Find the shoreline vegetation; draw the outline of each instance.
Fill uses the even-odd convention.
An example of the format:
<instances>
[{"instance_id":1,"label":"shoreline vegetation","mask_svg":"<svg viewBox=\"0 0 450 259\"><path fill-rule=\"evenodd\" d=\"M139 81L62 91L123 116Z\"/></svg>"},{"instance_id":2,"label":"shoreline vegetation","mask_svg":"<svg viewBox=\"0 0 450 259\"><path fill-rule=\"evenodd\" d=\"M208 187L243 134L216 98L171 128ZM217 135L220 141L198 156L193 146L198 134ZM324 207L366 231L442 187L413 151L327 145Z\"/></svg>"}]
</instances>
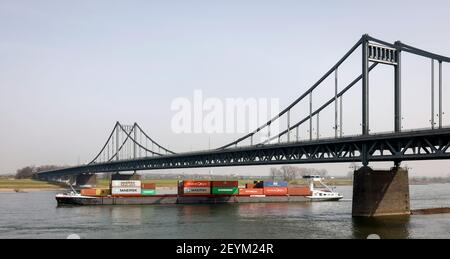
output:
<instances>
[{"instance_id":1,"label":"shoreline vegetation","mask_svg":"<svg viewBox=\"0 0 450 259\"><path fill-rule=\"evenodd\" d=\"M62 190L67 188L60 184L41 181L29 179L22 179L0 178L0 192L32 192L44 190L48 191L57 190Z\"/></svg>"}]
</instances>

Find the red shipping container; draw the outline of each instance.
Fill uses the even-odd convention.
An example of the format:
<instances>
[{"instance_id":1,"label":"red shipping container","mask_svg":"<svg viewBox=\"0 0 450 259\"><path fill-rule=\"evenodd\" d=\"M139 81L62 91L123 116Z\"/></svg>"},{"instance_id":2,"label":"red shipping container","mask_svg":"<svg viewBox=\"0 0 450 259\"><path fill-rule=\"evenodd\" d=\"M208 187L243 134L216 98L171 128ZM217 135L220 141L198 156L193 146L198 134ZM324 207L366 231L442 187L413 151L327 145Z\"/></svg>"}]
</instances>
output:
<instances>
[{"instance_id":1,"label":"red shipping container","mask_svg":"<svg viewBox=\"0 0 450 259\"><path fill-rule=\"evenodd\" d=\"M250 189L246 188L247 189L239 189L239 195L245 195L243 196L254 195L264 195L264 190L260 188L258 189L252 189L254 188Z\"/></svg>"},{"instance_id":2,"label":"red shipping container","mask_svg":"<svg viewBox=\"0 0 450 259\"><path fill-rule=\"evenodd\" d=\"M183 187L211 187L211 182L209 181L198 181L186 180L184 181L183 182Z\"/></svg>"},{"instance_id":3,"label":"red shipping container","mask_svg":"<svg viewBox=\"0 0 450 259\"><path fill-rule=\"evenodd\" d=\"M311 195L311 192L309 187L289 187L288 190L288 194L294 196L307 196Z\"/></svg>"},{"instance_id":4,"label":"red shipping container","mask_svg":"<svg viewBox=\"0 0 450 259\"><path fill-rule=\"evenodd\" d=\"M211 183L212 187L238 187L239 184L238 181L212 181Z\"/></svg>"},{"instance_id":5,"label":"red shipping container","mask_svg":"<svg viewBox=\"0 0 450 259\"><path fill-rule=\"evenodd\" d=\"M264 192L264 195L271 196L282 196L287 195L288 191L288 188L286 187L265 187L263 188Z\"/></svg>"},{"instance_id":6,"label":"red shipping container","mask_svg":"<svg viewBox=\"0 0 450 259\"><path fill-rule=\"evenodd\" d=\"M247 189L251 189L255 188L256 185L252 183L248 183L245 185Z\"/></svg>"},{"instance_id":7,"label":"red shipping container","mask_svg":"<svg viewBox=\"0 0 450 259\"><path fill-rule=\"evenodd\" d=\"M81 189L80 194L83 196L96 196L97 194L97 193L96 189Z\"/></svg>"},{"instance_id":8,"label":"red shipping container","mask_svg":"<svg viewBox=\"0 0 450 259\"><path fill-rule=\"evenodd\" d=\"M156 184L154 183L142 183L141 186L142 189L156 189Z\"/></svg>"}]
</instances>

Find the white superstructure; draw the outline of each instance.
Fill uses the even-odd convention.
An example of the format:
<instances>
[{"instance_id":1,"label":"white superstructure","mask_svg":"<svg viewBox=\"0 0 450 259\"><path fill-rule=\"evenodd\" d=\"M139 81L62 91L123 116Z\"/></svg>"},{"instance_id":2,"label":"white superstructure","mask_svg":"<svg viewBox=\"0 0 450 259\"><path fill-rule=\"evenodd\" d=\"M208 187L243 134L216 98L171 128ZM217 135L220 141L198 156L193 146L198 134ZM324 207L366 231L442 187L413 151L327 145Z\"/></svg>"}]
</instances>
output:
<instances>
[{"instance_id":1,"label":"white superstructure","mask_svg":"<svg viewBox=\"0 0 450 259\"><path fill-rule=\"evenodd\" d=\"M311 195L306 197L308 198L312 201L338 201L344 197L340 194L334 191L334 189L330 187L323 183L323 178L320 176L316 175L312 175L310 176L304 176L305 179L309 179L310 181L310 185ZM315 189L315 183L320 184L323 188L319 189Z\"/></svg>"}]
</instances>

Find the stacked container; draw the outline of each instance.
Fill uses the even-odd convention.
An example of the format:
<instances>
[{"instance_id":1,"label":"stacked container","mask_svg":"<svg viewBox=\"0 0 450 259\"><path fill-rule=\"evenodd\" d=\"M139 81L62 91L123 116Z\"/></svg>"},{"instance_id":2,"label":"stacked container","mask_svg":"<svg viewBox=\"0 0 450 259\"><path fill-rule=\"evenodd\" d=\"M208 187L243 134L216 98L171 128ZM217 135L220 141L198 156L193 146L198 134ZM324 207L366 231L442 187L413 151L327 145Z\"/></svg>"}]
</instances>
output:
<instances>
[{"instance_id":1,"label":"stacked container","mask_svg":"<svg viewBox=\"0 0 450 259\"><path fill-rule=\"evenodd\" d=\"M109 189L95 188L90 188L88 189L81 189L80 194L83 196L105 196L110 195L110 193Z\"/></svg>"},{"instance_id":2,"label":"stacked container","mask_svg":"<svg viewBox=\"0 0 450 259\"><path fill-rule=\"evenodd\" d=\"M311 195L311 191L309 187L289 187L288 190L288 194L291 196L307 196Z\"/></svg>"},{"instance_id":3,"label":"stacked container","mask_svg":"<svg viewBox=\"0 0 450 259\"><path fill-rule=\"evenodd\" d=\"M151 196L156 194L156 184L154 183L142 183L141 186L141 192L142 196Z\"/></svg>"},{"instance_id":4,"label":"stacked container","mask_svg":"<svg viewBox=\"0 0 450 259\"><path fill-rule=\"evenodd\" d=\"M192 196L199 195L209 195L211 192L211 182L209 181L200 181L184 180L186 181L181 181L179 184L179 188L178 193L181 195L194 195Z\"/></svg>"},{"instance_id":5,"label":"stacked container","mask_svg":"<svg viewBox=\"0 0 450 259\"><path fill-rule=\"evenodd\" d=\"M264 195L269 196L284 196L288 194L288 183L285 181L264 181L263 183Z\"/></svg>"},{"instance_id":6,"label":"stacked container","mask_svg":"<svg viewBox=\"0 0 450 259\"><path fill-rule=\"evenodd\" d=\"M288 182L286 181L264 181L262 183L264 188L265 187L286 187L288 186Z\"/></svg>"},{"instance_id":7,"label":"stacked container","mask_svg":"<svg viewBox=\"0 0 450 259\"><path fill-rule=\"evenodd\" d=\"M111 181L111 192L113 196L141 196L141 181L133 181L129 180L125 181L117 181L113 180L115 181Z\"/></svg>"},{"instance_id":8,"label":"stacked container","mask_svg":"<svg viewBox=\"0 0 450 259\"><path fill-rule=\"evenodd\" d=\"M102 196L106 196L111 195L111 191L108 187L108 189L97 189L100 190L100 195Z\"/></svg>"},{"instance_id":9,"label":"stacked container","mask_svg":"<svg viewBox=\"0 0 450 259\"><path fill-rule=\"evenodd\" d=\"M264 195L264 189L260 188L247 188L243 189L239 189L239 195L246 196L260 195Z\"/></svg>"},{"instance_id":10,"label":"stacked container","mask_svg":"<svg viewBox=\"0 0 450 259\"><path fill-rule=\"evenodd\" d=\"M80 194L83 196L97 196L97 190L92 188L88 189L81 189Z\"/></svg>"},{"instance_id":11,"label":"stacked container","mask_svg":"<svg viewBox=\"0 0 450 259\"><path fill-rule=\"evenodd\" d=\"M214 181L212 182L211 183L212 187L211 190L211 194L216 195L234 195L238 194L238 181Z\"/></svg>"}]
</instances>

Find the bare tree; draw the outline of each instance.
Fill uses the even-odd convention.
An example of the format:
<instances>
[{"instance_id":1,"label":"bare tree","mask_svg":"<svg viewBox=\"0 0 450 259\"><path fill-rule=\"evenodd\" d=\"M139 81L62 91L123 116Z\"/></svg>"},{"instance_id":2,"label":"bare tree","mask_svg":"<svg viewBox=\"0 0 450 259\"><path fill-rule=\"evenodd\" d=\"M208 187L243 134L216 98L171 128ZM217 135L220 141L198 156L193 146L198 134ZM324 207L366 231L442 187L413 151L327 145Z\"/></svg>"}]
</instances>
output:
<instances>
[{"instance_id":1,"label":"bare tree","mask_svg":"<svg viewBox=\"0 0 450 259\"><path fill-rule=\"evenodd\" d=\"M286 181L291 181L295 179L299 175L299 171L297 167L291 166L285 166L281 167L282 178Z\"/></svg>"},{"instance_id":2,"label":"bare tree","mask_svg":"<svg viewBox=\"0 0 450 259\"><path fill-rule=\"evenodd\" d=\"M307 175L318 175L322 177L326 177L328 175L328 171L325 169L319 169L321 170L310 168L303 168L292 166L283 166L279 169L275 168L271 168L270 175L271 179L275 179L278 178L282 179L286 181L292 181Z\"/></svg>"},{"instance_id":3,"label":"bare tree","mask_svg":"<svg viewBox=\"0 0 450 259\"><path fill-rule=\"evenodd\" d=\"M326 169L322 169L318 171L318 175L322 177L324 177L328 176L328 171Z\"/></svg>"},{"instance_id":4,"label":"bare tree","mask_svg":"<svg viewBox=\"0 0 450 259\"><path fill-rule=\"evenodd\" d=\"M271 168L270 171L270 177L273 181L274 180L276 179L278 174L279 174L279 170L276 168Z\"/></svg>"},{"instance_id":5,"label":"bare tree","mask_svg":"<svg viewBox=\"0 0 450 259\"><path fill-rule=\"evenodd\" d=\"M29 179L34 177L36 173L43 172L41 171L46 171L55 170L63 168L64 167L52 165L45 165L43 166L38 166L40 167L32 166L28 166L17 170L15 178L18 179Z\"/></svg>"},{"instance_id":6,"label":"bare tree","mask_svg":"<svg viewBox=\"0 0 450 259\"><path fill-rule=\"evenodd\" d=\"M35 173L34 171L34 167L28 166L17 170L15 178L18 179L25 179L32 178Z\"/></svg>"}]
</instances>

